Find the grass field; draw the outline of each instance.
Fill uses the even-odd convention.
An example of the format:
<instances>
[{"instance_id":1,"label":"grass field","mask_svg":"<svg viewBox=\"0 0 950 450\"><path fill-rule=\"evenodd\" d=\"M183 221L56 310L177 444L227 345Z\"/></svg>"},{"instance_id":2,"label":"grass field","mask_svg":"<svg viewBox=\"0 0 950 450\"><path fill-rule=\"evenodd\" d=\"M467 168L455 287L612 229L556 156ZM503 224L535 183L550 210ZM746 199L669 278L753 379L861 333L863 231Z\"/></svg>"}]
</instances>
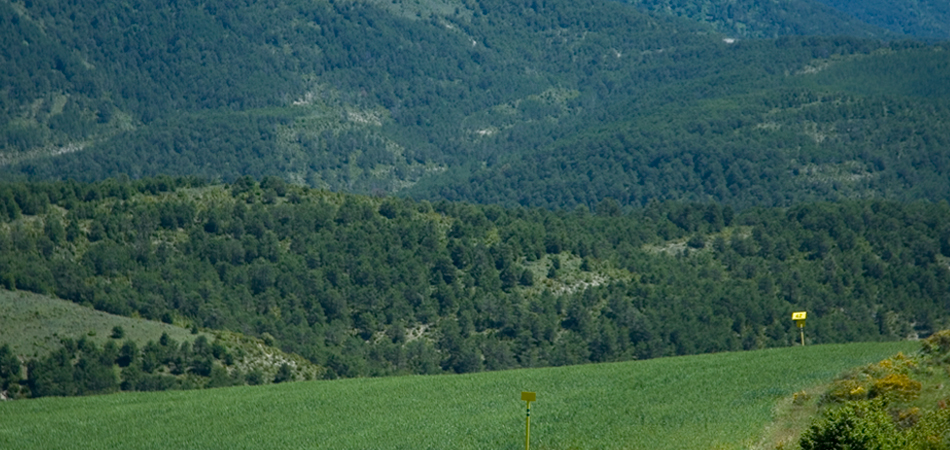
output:
<instances>
[{"instance_id":1,"label":"grass field","mask_svg":"<svg viewBox=\"0 0 950 450\"><path fill-rule=\"evenodd\" d=\"M0 289L0 345L9 343L15 354L27 357L42 356L60 347L60 338L78 339L83 336L101 345L110 339L111 332L114 326L121 326L126 334L123 339L132 339L141 346L150 340L158 341L163 331L180 343L186 340L193 341L197 336L191 334L190 330L164 323L112 315L56 298L25 292Z\"/></svg>"},{"instance_id":2,"label":"grass field","mask_svg":"<svg viewBox=\"0 0 950 450\"><path fill-rule=\"evenodd\" d=\"M309 449L518 449L524 446L524 403L519 400L521 390L537 391L537 401L532 404L532 449L718 449L747 448L759 440L778 400L801 389L828 382L843 370L917 348L916 342L897 342L800 347L649 360L645 361L446 376L421 376L305 382L291 384L161 393L133 393L81 398L48 398L0 403L0 448L177 449Z\"/></svg>"}]
</instances>

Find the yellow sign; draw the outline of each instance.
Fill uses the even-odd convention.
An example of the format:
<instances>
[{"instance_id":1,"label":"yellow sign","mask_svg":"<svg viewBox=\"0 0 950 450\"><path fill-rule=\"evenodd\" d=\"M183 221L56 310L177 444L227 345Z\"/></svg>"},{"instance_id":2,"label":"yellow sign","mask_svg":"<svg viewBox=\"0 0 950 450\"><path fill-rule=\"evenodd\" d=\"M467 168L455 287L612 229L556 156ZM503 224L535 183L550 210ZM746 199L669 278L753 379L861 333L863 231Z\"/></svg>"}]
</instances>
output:
<instances>
[{"instance_id":1,"label":"yellow sign","mask_svg":"<svg viewBox=\"0 0 950 450\"><path fill-rule=\"evenodd\" d=\"M521 396L521 400L524 401L530 402L532 401L536 401L536 393L534 392L522 392Z\"/></svg>"},{"instance_id":2,"label":"yellow sign","mask_svg":"<svg viewBox=\"0 0 950 450\"><path fill-rule=\"evenodd\" d=\"M801 312L793 312L792 319L793 320L805 320L806 318L807 313L803 311Z\"/></svg>"}]
</instances>

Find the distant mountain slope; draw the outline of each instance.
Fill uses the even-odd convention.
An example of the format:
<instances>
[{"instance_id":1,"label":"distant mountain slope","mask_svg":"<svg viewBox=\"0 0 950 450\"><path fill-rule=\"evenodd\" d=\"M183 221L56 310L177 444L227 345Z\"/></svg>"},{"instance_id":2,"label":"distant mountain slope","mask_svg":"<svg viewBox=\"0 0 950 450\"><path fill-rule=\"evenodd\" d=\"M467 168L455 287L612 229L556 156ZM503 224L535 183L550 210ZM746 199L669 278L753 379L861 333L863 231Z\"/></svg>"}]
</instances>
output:
<instances>
[{"instance_id":1,"label":"distant mountain slope","mask_svg":"<svg viewBox=\"0 0 950 450\"><path fill-rule=\"evenodd\" d=\"M891 39L909 37L932 40L950 40L950 3L940 0L795 0L769 1L745 0L619 0L646 10L669 14L709 24L719 31L738 38L771 38L788 35L843 35L861 37Z\"/></svg>"},{"instance_id":2,"label":"distant mountain slope","mask_svg":"<svg viewBox=\"0 0 950 450\"><path fill-rule=\"evenodd\" d=\"M363 191L392 190L439 166L487 156L488 149L477 141L484 129L478 121L466 124L465 117L549 92L560 92L555 106L526 102L525 110L544 118L554 106L556 119L574 116L579 108L565 105L579 89L630 72L628 85L645 89L703 71L702 65L673 67L665 52L674 49L691 58L704 52L697 50L716 44L699 25L664 17L655 18L611 2L562 2L534 5L485 0L422 21L367 4L282 1L272 6L179 2L130 8L115 4L52 4L29 8L4 1L6 21L19 26L6 44L21 54L4 83L20 96L7 98L3 163L27 162L19 170L43 176L97 178L122 172L133 176L162 173L219 175L229 180L241 175L278 174L317 186ZM47 51L27 44L31 33L62 56L60 64L37 78L18 65L40 65ZM543 140L556 125L518 117L511 126L528 127ZM60 163L62 159L81 149L79 161ZM236 150L241 154L232 162L218 163Z\"/></svg>"},{"instance_id":3,"label":"distant mountain slope","mask_svg":"<svg viewBox=\"0 0 950 450\"><path fill-rule=\"evenodd\" d=\"M864 0L860 1L846 0L815 0L851 15L867 23L899 33L917 37L942 40L950 39L950 3L944 0Z\"/></svg>"},{"instance_id":4,"label":"distant mountain slope","mask_svg":"<svg viewBox=\"0 0 950 450\"><path fill-rule=\"evenodd\" d=\"M195 175L230 182L242 176L278 176L295 184L360 193L403 193L420 198L445 198L560 207L595 204L609 195L631 205L672 198L715 200L738 206L790 204L802 200L870 196L940 199L946 172L942 160L896 157L886 150L911 122L926 142L907 151L940 155L946 117L939 93L922 98L907 87L939 86L944 54L904 44L854 38L801 36L733 41L705 24L612 1L541 1L315 2L280 0L272 5L177 2L132 6L116 3L20 3L0 0L0 17L13 33L4 36L1 103L5 122L0 123L0 174L6 178L99 180L111 176ZM811 126L824 130L849 126L838 115L812 112L835 106L801 101L831 96L859 108L880 101L896 101L907 115L856 125L872 134L813 142ZM875 174L830 189L800 178L814 165L822 173L847 169ZM834 72L839 79L816 85L803 81L808 74L853 57L879 69ZM699 165L714 157L722 169L665 163L695 157ZM709 129L725 131L708 140L698 123L709 120ZM796 142L796 154L774 150L787 142ZM615 145L620 134L635 147ZM875 91L857 92L852 88L872 85ZM512 167L512 179L497 170Z\"/></svg>"},{"instance_id":5,"label":"distant mountain slope","mask_svg":"<svg viewBox=\"0 0 950 450\"><path fill-rule=\"evenodd\" d=\"M644 205L655 199L681 199L722 202L744 207L759 205L785 205L808 200L878 197L905 200L925 198L936 201L946 199L950 188L950 106L949 53L940 47L877 52L868 55L820 60L785 77L784 87L743 95L715 98L684 107L669 107L643 118L618 121L538 149L498 159L494 164L450 171L408 191L420 198L444 198L479 202L552 207L590 206L609 196L624 204Z\"/></svg>"},{"instance_id":6,"label":"distant mountain slope","mask_svg":"<svg viewBox=\"0 0 950 450\"><path fill-rule=\"evenodd\" d=\"M790 35L842 35L872 38L891 38L899 36L899 33L891 32L877 24L869 24L843 11L814 0L759 1L755 0L619 0L646 10L671 14L710 24L717 30L734 38L773 38Z\"/></svg>"}]
</instances>

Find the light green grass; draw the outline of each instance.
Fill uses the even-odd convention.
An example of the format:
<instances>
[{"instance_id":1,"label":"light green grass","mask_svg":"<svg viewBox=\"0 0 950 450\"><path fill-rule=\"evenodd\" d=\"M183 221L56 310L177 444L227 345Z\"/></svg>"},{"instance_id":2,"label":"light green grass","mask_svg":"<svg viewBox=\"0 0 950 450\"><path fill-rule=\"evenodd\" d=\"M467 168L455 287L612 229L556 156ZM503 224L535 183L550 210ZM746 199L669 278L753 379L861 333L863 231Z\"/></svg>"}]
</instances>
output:
<instances>
[{"instance_id":1,"label":"light green grass","mask_svg":"<svg viewBox=\"0 0 950 450\"><path fill-rule=\"evenodd\" d=\"M158 341L163 331L180 343L185 340L192 341L197 337L187 329L163 323L113 315L98 311L68 301L21 291L17 292L0 289L0 345L9 344L16 354L28 358L45 355L61 346L60 339L85 337L101 345L110 339L113 327L121 325L126 335L120 342L129 339L137 342L140 346L151 340Z\"/></svg>"},{"instance_id":2,"label":"light green grass","mask_svg":"<svg viewBox=\"0 0 950 450\"><path fill-rule=\"evenodd\" d=\"M537 391L537 401L532 406L532 449L676 449L745 448L756 442L771 418L774 405L780 398L807 387L827 382L844 370L918 347L913 342L798 347L619 363L486 373L458 376L420 376L311 382L184 392L134 393L82 398L48 398L0 403L0 448L244 449L518 449L524 446L524 403L519 400L521 390Z\"/></svg>"}]
</instances>

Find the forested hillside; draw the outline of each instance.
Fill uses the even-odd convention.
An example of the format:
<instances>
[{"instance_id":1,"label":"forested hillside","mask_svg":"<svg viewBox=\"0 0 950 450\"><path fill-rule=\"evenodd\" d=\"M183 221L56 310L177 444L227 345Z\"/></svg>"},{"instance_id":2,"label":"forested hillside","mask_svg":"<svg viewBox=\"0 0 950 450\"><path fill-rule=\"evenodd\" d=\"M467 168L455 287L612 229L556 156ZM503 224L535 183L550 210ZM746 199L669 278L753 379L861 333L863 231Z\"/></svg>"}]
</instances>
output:
<instances>
[{"instance_id":1,"label":"forested hillside","mask_svg":"<svg viewBox=\"0 0 950 450\"><path fill-rule=\"evenodd\" d=\"M534 150L501 158L495 164L452 171L410 191L419 197L552 207L590 206L604 198L614 198L625 204L641 206L653 200L713 201L744 207L759 205L790 205L801 201L878 198L908 201L916 199L945 200L950 189L950 55L941 48L925 47L878 51L871 55L822 59L790 76L786 87L668 107L646 117L616 122Z\"/></svg>"},{"instance_id":2,"label":"forested hillside","mask_svg":"<svg viewBox=\"0 0 950 450\"><path fill-rule=\"evenodd\" d=\"M259 183L244 177L229 185L209 185L196 180L164 178L110 180L92 185L67 182L0 185L3 224L0 228L0 278L6 288L46 293L113 313L273 337L276 344L327 368L325 377L419 373L465 372L617 360L791 345L798 335L788 314L794 310L809 310L808 340L813 343L892 339L929 334L947 325L950 297L950 207L946 202L902 204L878 200L849 201L741 211L714 204L655 203L625 214L613 199L570 211L498 207L348 195L292 186L273 176Z\"/></svg>"},{"instance_id":3,"label":"forested hillside","mask_svg":"<svg viewBox=\"0 0 950 450\"><path fill-rule=\"evenodd\" d=\"M58 155L82 147L82 155L66 155L13 169L44 176L96 179L122 172L135 177L166 172L235 178L241 175L281 175L319 186L369 191L368 182L412 181L412 171L486 156L476 138L490 132L480 123L463 124L465 117L524 99L527 112L545 117L547 108L568 116L567 101L578 96L576 85L633 67L644 89L668 79L691 78L695 69L668 70L670 59L653 51L682 46L690 53L717 43L698 24L648 16L621 4L558 2L538 6L490 0L465 4L447 16L405 17L366 3L288 2L224 6L191 3L157 4L139 9L106 4L5 5L7 20L19 34L9 36L9 83L17 95L6 99L8 161L33 160L44 152ZM46 54L39 43L63 53L61 67L41 68ZM227 124L247 123L241 135ZM228 158L236 147L247 151Z\"/></svg>"},{"instance_id":4,"label":"forested hillside","mask_svg":"<svg viewBox=\"0 0 950 450\"><path fill-rule=\"evenodd\" d=\"M792 0L761 2L750 0L619 0L647 10L674 15L709 24L718 30L738 38L771 38L790 35L841 35L893 39L903 37L913 37L930 40L945 40L950 38L950 3L940 0Z\"/></svg>"},{"instance_id":5,"label":"forested hillside","mask_svg":"<svg viewBox=\"0 0 950 450\"><path fill-rule=\"evenodd\" d=\"M294 184L359 193L399 193L416 197L552 207L592 206L609 196L628 206L668 199L724 202L735 207L788 205L801 201L850 198L943 199L946 192L946 53L941 46L863 39L887 36L851 23L814 3L800 2L783 6L734 4L722 14L735 16L729 27L746 24L751 36L849 34L853 37L790 37L728 41L728 29L668 14L655 2L645 12L629 4L602 0L369 2L162 2L134 6L117 3L20 2L1 0L0 19L4 25L0 75L0 174L6 179L70 179L93 181L115 176L193 175L230 182L242 176L277 176ZM718 17L705 3L682 3L681 8Z\"/></svg>"},{"instance_id":6,"label":"forested hillside","mask_svg":"<svg viewBox=\"0 0 950 450\"><path fill-rule=\"evenodd\" d=\"M901 36L902 32L890 32L877 22L866 22L850 14L851 10L839 8L832 2L823 2L816 0L759 1L753 0L620 0L646 10L670 14L709 24L717 30L738 39L771 38L794 35L829 36L838 35L871 38L894 38Z\"/></svg>"},{"instance_id":7,"label":"forested hillside","mask_svg":"<svg viewBox=\"0 0 950 450\"><path fill-rule=\"evenodd\" d=\"M950 4L942 0L865 0L861 1L835 0L815 0L859 19L867 23L899 33L925 38L945 40L950 38Z\"/></svg>"}]
</instances>

